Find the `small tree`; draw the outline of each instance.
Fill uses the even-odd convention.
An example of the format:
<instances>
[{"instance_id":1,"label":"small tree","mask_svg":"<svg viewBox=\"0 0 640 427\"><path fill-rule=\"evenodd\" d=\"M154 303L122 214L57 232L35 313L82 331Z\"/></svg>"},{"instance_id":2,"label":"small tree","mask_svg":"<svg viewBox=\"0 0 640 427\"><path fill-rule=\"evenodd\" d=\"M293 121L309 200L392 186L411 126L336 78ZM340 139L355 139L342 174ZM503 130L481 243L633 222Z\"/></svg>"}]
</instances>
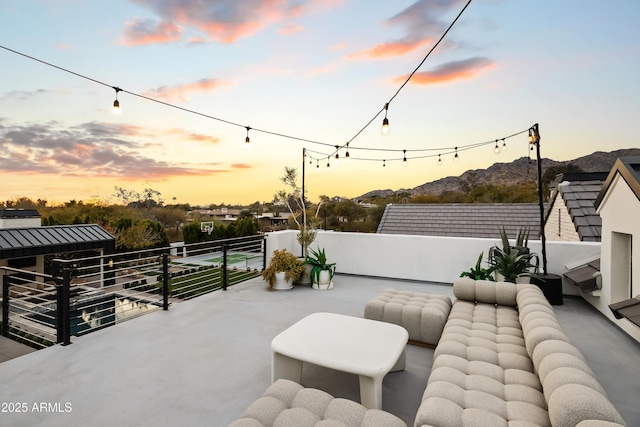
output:
<instances>
[{"instance_id":1,"label":"small tree","mask_svg":"<svg viewBox=\"0 0 640 427\"><path fill-rule=\"evenodd\" d=\"M285 166L285 173L280 179L288 189L278 191L274 196L274 200L281 202L286 205L292 216L297 226L299 231L297 239L303 248L303 254L306 259L309 245L315 240L316 234L315 230L308 226L306 209L305 196L302 190L297 183L297 169ZM302 217L300 222L296 214L296 210L300 210Z\"/></svg>"}]
</instances>

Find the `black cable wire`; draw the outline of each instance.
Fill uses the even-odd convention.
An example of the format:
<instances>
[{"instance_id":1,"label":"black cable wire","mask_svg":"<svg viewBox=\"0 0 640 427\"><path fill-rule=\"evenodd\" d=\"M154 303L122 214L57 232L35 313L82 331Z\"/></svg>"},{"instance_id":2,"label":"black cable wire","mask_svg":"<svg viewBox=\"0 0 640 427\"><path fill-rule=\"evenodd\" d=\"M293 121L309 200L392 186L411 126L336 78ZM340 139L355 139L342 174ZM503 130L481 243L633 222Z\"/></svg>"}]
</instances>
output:
<instances>
[{"instance_id":1,"label":"black cable wire","mask_svg":"<svg viewBox=\"0 0 640 427\"><path fill-rule=\"evenodd\" d=\"M90 81L113 89L117 92L121 92L179 110L238 127L246 128L246 125L242 125L238 123L213 116L163 101L140 94L117 87L87 76L56 65L2 45L0 45L0 48L51 67ZM252 128L253 131L289 139L321 145L329 147L333 147L336 145L288 135L257 128Z\"/></svg>"},{"instance_id":2,"label":"black cable wire","mask_svg":"<svg viewBox=\"0 0 640 427\"><path fill-rule=\"evenodd\" d=\"M368 128L375 119L377 119L380 114L387 109L390 104L407 84L414 75L443 40L448 33L465 11L470 4L472 0L468 0L468 1L438 40L427 53L422 60L397 90L394 94L387 102L384 107L380 110L369 120L365 126L356 133L345 145L349 145L354 140L367 128Z\"/></svg>"}]
</instances>

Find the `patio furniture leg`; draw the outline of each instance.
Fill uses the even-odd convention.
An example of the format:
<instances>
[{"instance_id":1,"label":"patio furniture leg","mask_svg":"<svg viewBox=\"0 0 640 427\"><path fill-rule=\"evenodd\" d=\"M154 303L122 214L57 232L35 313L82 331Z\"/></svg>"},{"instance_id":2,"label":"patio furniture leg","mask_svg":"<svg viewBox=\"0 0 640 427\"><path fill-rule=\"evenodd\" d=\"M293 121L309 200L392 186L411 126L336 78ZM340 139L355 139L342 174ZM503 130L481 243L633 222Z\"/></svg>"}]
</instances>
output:
<instances>
[{"instance_id":1,"label":"patio furniture leg","mask_svg":"<svg viewBox=\"0 0 640 427\"><path fill-rule=\"evenodd\" d=\"M361 375L359 376L360 392L361 404L368 409L382 409L382 387L383 377L369 377Z\"/></svg>"},{"instance_id":2,"label":"patio furniture leg","mask_svg":"<svg viewBox=\"0 0 640 427\"><path fill-rule=\"evenodd\" d=\"M279 379L287 379L299 383L301 378L302 370L302 361L295 359L289 357L273 351L272 356L272 373L271 377L272 383Z\"/></svg>"},{"instance_id":3,"label":"patio furniture leg","mask_svg":"<svg viewBox=\"0 0 640 427\"><path fill-rule=\"evenodd\" d=\"M396 363L392 368L390 372L392 372L401 371L405 369L406 365L406 348L403 350Z\"/></svg>"}]
</instances>

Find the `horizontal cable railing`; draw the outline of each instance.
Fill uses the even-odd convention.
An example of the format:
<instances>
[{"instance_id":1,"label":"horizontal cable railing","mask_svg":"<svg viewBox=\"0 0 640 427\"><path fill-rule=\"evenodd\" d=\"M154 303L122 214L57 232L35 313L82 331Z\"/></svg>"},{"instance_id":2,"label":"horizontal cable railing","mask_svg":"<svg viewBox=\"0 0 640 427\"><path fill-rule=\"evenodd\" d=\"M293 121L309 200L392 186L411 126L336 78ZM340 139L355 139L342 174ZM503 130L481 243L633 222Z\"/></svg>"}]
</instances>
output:
<instances>
[{"instance_id":1,"label":"horizontal cable railing","mask_svg":"<svg viewBox=\"0 0 640 427\"><path fill-rule=\"evenodd\" d=\"M56 328L57 322L57 291L52 276L6 267L2 267L3 304L2 309L2 335L35 348L42 348L50 346L56 342L57 332Z\"/></svg>"},{"instance_id":2,"label":"horizontal cable railing","mask_svg":"<svg viewBox=\"0 0 640 427\"><path fill-rule=\"evenodd\" d=\"M180 255L170 255L172 248L163 248L72 259L55 259L51 262L52 276L1 266L3 276L3 335L16 339L35 347L44 347L54 343L71 344L71 336L80 336L161 309L167 310L171 303L196 297L258 276L264 268L264 238L260 235L183 245Z\"/></svg>"}]
</instances>

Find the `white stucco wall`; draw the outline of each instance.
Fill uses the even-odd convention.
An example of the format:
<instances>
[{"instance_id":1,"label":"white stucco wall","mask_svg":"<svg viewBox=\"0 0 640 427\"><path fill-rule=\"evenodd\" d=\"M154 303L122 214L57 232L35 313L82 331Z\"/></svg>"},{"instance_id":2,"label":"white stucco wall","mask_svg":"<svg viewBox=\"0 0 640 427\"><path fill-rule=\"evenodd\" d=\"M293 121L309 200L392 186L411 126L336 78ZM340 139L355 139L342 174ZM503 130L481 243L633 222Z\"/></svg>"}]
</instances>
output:
<instances>
[{"instance_id":1,"label":"white stucco wall","mask_svg":"<svg viewBox=\"0 0 640 427\"><path fill-rule=\"evenodd\" d=\"M600 297L588 295L584 298L606 315L619 326L640 342L640 328L625 319L616 319L608 308L609 304L640 294L640 243L640 202L636 196L621 176L617 175L613 180L605 196L600 205L599 210L602 220L602 254L601 258L602 290ZM636 267L632 274L631 289L626 288L627 284L615 283L612 279L614 262L619 261L614 259L612 240L613 233L622 233L632 236L632 265ZM621 285L623 288L614 288Z\"/></svg>"},{"instance_id":2,"label":"white stucco wall","mask_svg":"<svg viewBox=\"0 0 640 427\"><path fill-rule=\"evenodd\" d=\"M499 238L491 239L405 235L395 235L364 233L349 233L325 231L319 231L312 248L325 248L329 262L336 262L337 272L341 273L434 282L451 283L463 272L474 266L479 254L483 251L485 261L489 250L492 246L501 244ZM600 243L573 242L547 242L548 273L560 274L566 270L565 265L599 254L600 250ZM295 254L300 253L300 247L295 238L297 231L285 231L281 232L267 233L267 263L271 253L275 248L285 248ZM530 250L539 254L542 266L541 241L529 241ZM576 293L575 287L570 287L564 293Z\"/></svg>"},{"instance_id":3,"label":"white stucco wall","mask_svg":"<svg viewBox=\"0 0 640 427\"><path fill-rule=\"evenodd\" d=\"M551 210L545 226L545 234L548 241L581 241L573 223L567 207L561 197L558 197L551 208Z\"/></svg>"}]
</instances>

